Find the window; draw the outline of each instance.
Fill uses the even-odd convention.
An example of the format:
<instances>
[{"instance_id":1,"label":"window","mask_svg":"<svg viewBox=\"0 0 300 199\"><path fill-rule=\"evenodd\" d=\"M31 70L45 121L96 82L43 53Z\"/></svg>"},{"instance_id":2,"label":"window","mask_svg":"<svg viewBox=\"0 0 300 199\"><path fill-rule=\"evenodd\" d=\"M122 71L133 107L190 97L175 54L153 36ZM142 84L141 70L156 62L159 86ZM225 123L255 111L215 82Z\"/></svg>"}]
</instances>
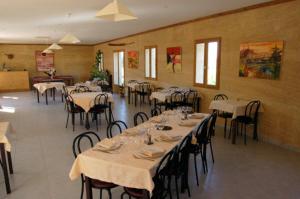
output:
<instances>
[{"instance_id":1,"label":"window","mask_svg":"<svg viewBox=\"0 0 300 199\"><path fill-rule=\"evenodd\" d=\"M200 40L196 41L195 48L195 55L196 59L195 64L195 77L194 81L196 86L198 86L210 88L219 88L220 58L220 45L221 41L218 37L218 39L212 39Z\"/></svg>"},{"instance_id":2,"label":"window","mask_svg":"<svg viewBox=\"0 0 300 199\"><path fill-rule=\"evenodd\" d=\"M157 61L156 57L157 55L157 51L156 47L152 46L153 47L146 47L145 50L145 78L149 79L153 79L156 80L157 78Z\"/></svg>"},{"instance_id":3,"label":"window","mask_svg":"<svg viewBox=\"0 0 300 199\"><path fill-rule=\"evenodd\" d=\"M117 85L122 86L124 83L124 62L125 60L124 55L124 51L122 50L118 50L120 51L114 51L113 55L114 71L114 84Z\"/></svg>"}]
</instances>

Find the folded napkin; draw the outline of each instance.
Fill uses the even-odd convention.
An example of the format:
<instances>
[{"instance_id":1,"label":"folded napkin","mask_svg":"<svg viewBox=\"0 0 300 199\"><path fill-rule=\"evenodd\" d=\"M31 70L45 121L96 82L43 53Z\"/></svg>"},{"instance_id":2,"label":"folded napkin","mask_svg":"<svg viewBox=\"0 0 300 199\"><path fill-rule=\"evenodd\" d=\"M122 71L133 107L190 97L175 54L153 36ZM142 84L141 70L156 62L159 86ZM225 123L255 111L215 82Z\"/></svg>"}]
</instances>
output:
<instances>
[{"instance_id":1,"label":"folded napkin","mask_svg":"<svg viewBox=\"0 0 300 199\"><path fill-rule=\"evenodd\" d=\"M160 117L154 117L150 119L151 122L156 123L161 123L162 122L162 118Z\"/></svg>"},{"instance_id":2,"label":"folded napkin","mask_svg":"<svg viewBox=\"0 0 300 199\"><path fill-rule=\"evenodd\" d=\"M182 136L181 135L177 135L164 133L160 135L160 139L164 141L176 141L182 138Z\"/></svg>"},{"instance_id":3,"label":"folded napkin","mask_svg":"<svg viewBox=\"0 0 300 199\"><path fill-rule=\"evenodd\" d=\"M106 138L104 139L96 145L106 149L112 149L116 147L117 146L117 142L115 142L115 141L111 139Z\"/></svg>"},{"instance_id":4,"label":"folded napkin","mask_svg":"<svg viewBox=\"0 0 300 199\"><path fill-rule=\"evenodd\" d=\"M184 126L188 127L195 126L197 123L193 121L188 120L184 120L179 122L179 126Z\"/></svg>"},{"instance_id":5,"label":"folded napkin","mask_svg":"<svg viewBox=\"0 0 300 199\"><path fill-rule=\"evenodd\" d=\"M174 115L176 113L172 110L167 110L169 111L164 111L163 114L168 115Z\"/></svg>"},{"instance_id":6,"label":"folded napkin","mask_svg":"<svg viewBox=\"0 0 300 199\"><path fill-rule=\"evenodd\" d=\"M149 146L145 147L144 149L142 149L141 153L146 156L151 157L159 157L163 155L164 155L165 151L165 150L155 146Z\"/></svg>"},{"instance_id":7,"label":"folded napkin","mask_svg":"<svg viewBox=\"0 0 300 199\"><path fill-rule=\"evenodd\" d=\"M189 118L194 119L203 119L205 116L201 113L194 113L193 115L192 113L189 117Z\"/></svg>"},{"instance_id":8,"label":"folded napkin","mask_svg":"<svg viewBox=\"0 0 300 199\"><path fill-rule=\"evenodd\" d=\"M134 128L129 128L131 129L127 129L121 133L124 135L129 136L133 136L141 134L142 131L140 129Z\"/></svg>"}]
</instances>

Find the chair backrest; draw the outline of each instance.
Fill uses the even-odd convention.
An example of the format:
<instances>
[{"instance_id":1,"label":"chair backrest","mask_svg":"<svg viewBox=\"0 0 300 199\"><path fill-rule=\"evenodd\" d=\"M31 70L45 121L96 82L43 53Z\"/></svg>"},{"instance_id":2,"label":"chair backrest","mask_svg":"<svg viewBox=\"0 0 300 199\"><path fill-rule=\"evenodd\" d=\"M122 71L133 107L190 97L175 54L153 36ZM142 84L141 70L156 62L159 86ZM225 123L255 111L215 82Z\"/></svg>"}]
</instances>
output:
<instances>
[{"instance_id":1,"label":"chair backrest","mask_svg":"<svg viewBox=\"0 0 300 199\"><path fill-rule=\"evenodd\" d=\"M142 123L148 120L149 120L149 118L145 112L139 112L135 114L134 117L134 126L136 126L140 123L138 122L140 119L141 123Z\"/></svg>"},{"instance_id":2,"label":"chair backrest","mask_svg":"<svg viewBox=\"0 0 300 199\"><path fill-rule=\"evenodd\" d=\"M245 115L246 117L250 117L255 120L257 120L259 107L260 107L260 101L258 100L254 100L250 102L249 102L246 107L245 111Z\"/></svg>"},{"instance_id":3,"label":"chair backrest","mask_svg":"<svg viewBox=\"0 0 300 199\"><path fill-rule=\"evenodd\" d=\"M72 95L64 95L67 109L68 113L69 112L73 111L76 106L74 103L74 101L72 97L70 96Z\"/></svg>"},{"instance_id":4,"label":"chair backrest","mask_svg":"<svg viewBox=\"0 0 300 199\"><path fill-rule=\"evenodd\" d=\"M94 104L97 105L107 105L108 103L108 94L104 93L100 93L102 94L98 94L94 99Z\"/></svg>"},{"instance_id":5,"label":"chair backrest","mask_svg":"<svg viewBox=\"0 0 300 199\"><path fill-rule=\"evenodd\" d=\"M184 94L184 100L187 104L188 103L192 105L195 105L197 97L198 97L198 93L196 91L190 90L188 92L187 90Z\"/></svg>"},{"instance_id":6,"label":"chair backrest","mask_svg":"<svg viewBox=\"0 0 300 199\"><path fill-rule=\"evenodd\" d=\"M217 116L217 112L214 111L208 119L208 132L207 136L209 136L206 138L210 139L213 134L214 136L215 132L215 127Z\"/></svg>"},{"instance_id":7,"label":"chair backrest","mask_svg":"<svg viewBox=\"0 0 300 199\"><path fill-rule=\"evenodd\" d=\"M83 140L87 140L90 145L87 147L89 148L93 147L95 143L96 141L96 143L100 141L101 141L98 135L94 132L88 131L90 132L86 132L82 133L74 138L72 147L73 149L73 153L75 158L83 151L82 148ZM86 146L85 148L87 148Z\"/></svg>"},{"instance_id":8,"label":"chair backrest","mask_svg":"<svg viewBox=\"0 0 300 199\"><path fill-rule=\"evenodd\" d=\"M151 110L151 117L157 116L161 114L162 112L160 108L160 107L157 106L152 109Z\"/></svg>"},{"instance_id":9,"label":"chair backrest","mask_svg":"<svg viewBox=\"0 0 300 199\"><path fill-rule=\"evenodd\" d=\"M217 94L214 98L214 100L228 100L228 97L224 94Z\"/></svg>"},{"instance_id":10,"label":"chair backrest","mask_svg":"<svg viewBox=\"0 0 300 199\"><path fill-rule=\"evenodd\" d=\"M204 119L197 129L196 133L195 137L196 135L197 141L198 143L202 143L202 141L205 141L207 139L208 135L208 125L210 117L205 119Z\"/></svg>"},{"instance_id":11,"label":"chair backrest","mask_svg":"<svg viewBox=\"0 0 300 199\"><path fill-rule=\"evenodd\" d=\"M176 164L178 168L178 172L183 172L188 170L190 150L192 137L193 136L189 135L185 137L178 147L176 151L176 159L177 163Z\"/></svg>"},{"instance_id":12,"label":"chair backrest","mask_svg":"<svg viewBox=\"0 0 300 199\"><path fill-rule=\"evenodd\" d=\"M184 93L176 91L177 92L173 92L170 97L171 103L172 104L182 102L184 102Z\"/></svg>"},{"instance_id":13,"label":"chair backrest","mask_svg":"<svg viewBox=\"0 0 300 199\"><path fill-rule=\"evenodd\" d=\"M140 82L142 83L138 83L137 90L139 92L146 93L150 93L151 89L151 86L149 82Z\"/></svg>"},{"instance_id":14,"label":"chair backrest","mask_svg":"<svg viewBox=\"0 0 300 199\"><path fill-rule=\"evenodd\" d=\"M107 128L107 138L111 138L113 137L114 129L115 128L117 128L118 132L116 133L121 134L122 132L122 131L128 128L127 124L125 122L118 120L116 121L114 121L109 124Z\"/></svg>"},{"instance_id":15,"label":"chair backrest","mask_svg":"<svg viewBox=\"0 0 300 199\"><path fill-rule=\"evenodd\" d=\"M153 178L153 182L154 180L155 187L152 194L153 194L153 196L152 198L156 199L165 198L165 196L167 193L165 187L165 175L164 177L165 170L170 167L170 163L171 165L174 161L175 156L177 148L176 146L175 148L166 154L164 156L159 163L157 169L156 167L156 172L154 177Z\"/></svg>"}]
</instances>

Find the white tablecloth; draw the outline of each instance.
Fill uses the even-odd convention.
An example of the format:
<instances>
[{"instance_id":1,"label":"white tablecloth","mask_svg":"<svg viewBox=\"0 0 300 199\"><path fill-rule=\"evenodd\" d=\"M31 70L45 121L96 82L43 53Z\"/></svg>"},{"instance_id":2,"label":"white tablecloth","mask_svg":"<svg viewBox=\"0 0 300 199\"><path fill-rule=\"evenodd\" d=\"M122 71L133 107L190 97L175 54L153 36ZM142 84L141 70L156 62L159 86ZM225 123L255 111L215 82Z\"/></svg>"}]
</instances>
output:
<instances>
[{"instance_id":1,"label":"white tablecloth","mask_svg":"<svg viewBox=\"0 0 300 199\"><path fill-rule=\"evenodd\" d=\"M84 86L88 87L90 91L95 92L102 92L102 90L100 86L85 85ZM66 89L68 93L68 94L72 91L76 89L76 86L70 86L66 87Z\"/></svg>"},{"instance_id":2,"label":"white tablecloth","mask_svg":"<svg viewBox=\"0 0 300 199\"><path fill-rule=\"evenodd\" d=\"M127 87L128 87L133 91L137 90L138 88L141 84L142 83L144 82L142 81L139 81L135 82L127 83ZM150 84L150 88L151 88L154 86Z\"/></svg>"},{"instance_id":3,"label":"white tablecloth","mask_svg":"<svg viewBox=\"0 0 300 199\"><path fill-rule=\"evenodd\" d=\"M104 153L99 151L94 151L90 149L78 155L72 166L69 176L71 180L74 180L82 174L91 178L114 183L121 186L129 187L148 190L151 193L154 188L154 184L152 178L155 174L156 169L162 157L152 161L141 159L137 159L133 157L133 153L146 146L144 143L145 135L135 136L124 136L116 136L112 139L120 140L124 143L119 150L121 153L115 154ZM172 126L173 129L169 131L164 131L152 130L151 133L154 138L162 132L179 135L183 136L181 140L174 142L157 142L155 141L153 146L163 149L167 152L171 150L182 141L182 139L190 133L201 123L203 119L194 120L197 124L196 126L188 127L183 127L178 125L178 117L176 116L168 116L168 125ZM138 126L137 128L142 128L151 122L147 122Z\"/></svg>"},{"instance_id":4,"label":"white tablecloth","mask_svg":"<svg viewBox=\"0 0 300 199\"><path fill-rule=\"evenodd\" d=\"M10 123L8 122L0 122L0 143L4 143L5 146L5 150L10 152L11 150L11 145L6 136L9 133L13 133L14 131Z\"/></svg>"},{"instance_id":5,"label":"white tablecloth","mask_svg":"<svg viewBox=\"0 0 300 199\"><path fill-rule=\"evenodd\" d=\"M170 99L172 93L176 92L180 92L184 93L190 90L190 88L185 88L181 87L183 88L176 88L176 89L174 88L164 89L160 91L154 92L153 91L150 97L151 100L156 99L163 102ZM198 91L198 97L203 98L201 94Z\"/></svg>"},{"instance_id":6,"label":"white tablecloth","mask_svg":"<svg viewBox=\"0 0 300 199\"><path fill-rule=\"evenodd\" d=\"M213 100L210 104L209 109L212 110L218 110L226 112L233 113L233 114L232 118L234 119L238 116L244 115L246 107L249 102L250 101L240 100ZM263 108L261 103L259 110L259 112L263 112Z\"/></svg>"},{"instance_id":7,"label":"white tablecloth","mask_svg":"<svg viewBox=\"0 0 300 199\"><path fill-rule=\"evenodd\" d=\"M85 110L85 112L87 112L95 105L94 102L95 97L100 94L104 93L105 92L85 92L83 93L75 93L70 95L73 99L75 104L79 106ZM113 104L113 97L111 93L105 93L106 94L108 95L108 102L112 102Z\"/></svg>"},{"instance_id":8,"label":"white tablecloth","mask_svg":"<svg viewBox=\"0 0 300 199\"><path fill-rule=\"evenodd\" d=\"M65 86L65 83L61 82L50 82L46 83L37 83L33 85L40 93L44 93L47 89L54 88L56 88L58 90L63 90L63 86Z\"/></svg>"}]
</instances>

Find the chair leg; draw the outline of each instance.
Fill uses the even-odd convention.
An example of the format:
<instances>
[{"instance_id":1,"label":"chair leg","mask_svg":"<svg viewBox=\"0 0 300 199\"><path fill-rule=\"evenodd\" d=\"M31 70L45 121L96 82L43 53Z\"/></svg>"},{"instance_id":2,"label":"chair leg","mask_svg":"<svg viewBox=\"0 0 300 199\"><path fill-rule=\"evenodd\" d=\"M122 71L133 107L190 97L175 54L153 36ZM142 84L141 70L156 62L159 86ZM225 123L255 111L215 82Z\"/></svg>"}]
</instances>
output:
<instances>
[{"instance_id":1,"label":"chair leg","mask_svg":"<svg viewBox=\"0 0 300 199\"><path fill-rule=\"evenodd\" d=\"M75 113L72 113L72 119L73 131L75 130Z\"/></svg>"},{"instance_id":2,"label":"chair leg","mask_svg":"<svg viewBox=\"0 0 300 199\"><path fill-rule=\"evenodd\" d=\"M125 194L127 195L126 191L125 193L124 191L121 195L121 199L123 199Z\"/></svg>"},{"instance_id":3,"label":"chair leg","mask_svg":"<svg viewBox=\"0 0 300 199\"><path fill-rule=\"evenodd\" d=\"M203 156L205 167L205 171L208 172L207 155L206 157L207 149L207 145L205 144L203 144Z\"/></svg>"},{"instance_id":4,"label":"chair leg","mask_svg":"<svg viewBox=\"0 0 300 199\"><path fill-rule=\"evenodd\" d=\"M194 163L196 178L197 184L199 187L199 183L198 174L197 163L196 154L194 154Z\"/></svg>"},{"instance_id":5,"label":"chair leg","mask_svg":"<svg viewBox=\"0 0 300 199\"><path fill-rule=\"evenodd\" d=\"M168 197L171 199L172 199L172 195L171 186L171 176L169 176L168 179L168 192L170 196Z\"/></svg>"},{"instance_id":6,"label":"chair leg","mask_svg":"<svg viewBox=\"0 0 300 199\"><path fill-rule=\"evenodd\" d=\"M202 150L201 151L200 153L201 157L202 165L203 169L203 173L206 174L205 160L204 157ZM201 147L202 147L202 146L201 145Z\"/></svg>"},{"instance_id":7,"label":"chair leg","mask_svg":"<svg viewBox=\"0 0 300 199\"><path fill-rule=\"evenodd\" d=\"M98 116L97 115L99 114L95 113L94 116L94 117L96 121L96 128L98 132Z\"/></svg>"},{"instance_id":8,"label":"chair leg","mask_svg":"<svg viewBox=\"0 0 300 199\"><path fill-rule=\"evenodd\" d=\"M210 145L211 155L213 162L214 164L214 157L212 145L212 144L211 140L209 144Z\"/></svg>"},{"instance_id":9,"label":"chair leg","mask_svg":"<svg viewBox=\"0 0 300 199\"><path fill-rule=\"evenodd\" d=\"M175 177L175 181L176 189L176 193L177 199L179 199L179 195L178 184L178 180L176 176Z\"/></svg>"},{"instance_id":10,"label":"chair leg","mask_svg":"<svg viewBox=\"0 0 300 199\"><path fill-rule=\"evenodd\" d=\"M247 125L245 124L244 124L244 143L246 146L247 142L246 144L247 134L246 130L247 128L246 129Z\"/></svg>"},{"instance_id":11,"label":"chair leg","mask_svg":"<svg viewBox=\"0 0 300 199\"><path fill-rule=\"evenodd\" d=\"M224 138L226 138L227 124L227 118L225 116L224 120L225 118L224 131Z\"/></svg>"},{"instance_id":12,"label":"chair leg","mask_svg":"<svg viewBox=\"0 0 300 199\"><path fill-rule=\"evenodd\" d=\"M81 194L80 199L83 199L84 187L84 183L82 179L81 184Z\"/></svg>"},{"instance_id":13,"label":"chair leg","mask_svg":"<svg viewBox=\"0 0 300 199\"><path fill-rule=\"evenodd\" d=\"M108 191L109 199L112 199L112 194L110 189L106 190Z\"/></svg>"},{"instance_id":14,"label":"chair leg","mask_svg":"<svg viewBox=\"0 0 300 199\"><path fill-rule=\"evenodd\" d=\"M66 129L68 125L69 115L69 111L68 113L66 123Z\"/></svg>"},{"instance_id":15,"label":"chair leg","mask_svg":"<svg viewBox=\"0 0 300 199\"><path fill-rule=\"evenodd\" d=\"M100 196L99 194L100 199L102 199L102 189L100 189Z\"/></svg>"}]
</instances>

